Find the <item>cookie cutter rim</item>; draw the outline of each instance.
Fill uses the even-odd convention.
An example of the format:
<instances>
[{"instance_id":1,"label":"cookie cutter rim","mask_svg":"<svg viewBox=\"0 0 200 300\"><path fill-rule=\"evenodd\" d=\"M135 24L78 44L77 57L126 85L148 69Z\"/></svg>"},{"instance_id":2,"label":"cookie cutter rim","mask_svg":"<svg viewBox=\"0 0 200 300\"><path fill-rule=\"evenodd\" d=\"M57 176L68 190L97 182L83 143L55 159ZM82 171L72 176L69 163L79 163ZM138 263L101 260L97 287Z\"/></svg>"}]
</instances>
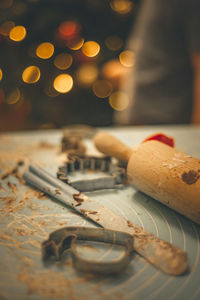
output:
<instances>
[{"instance_id":1,"label":"cookie cutter rim","mask_svg":"<svg viewBox=\"0 0 200 300\"><path fill-rule=\"evenodd\" d=\"M49 256L54 256L58 260L60 260L64 251L67 249L71 252L73 266L79 271L84 272L89 272L101 274L113 274L118 273L125 269L131 261L132 253L134 249L134 237L128 233L101 228L86 227L76 226L69 226L57 230L51 233L48 240L42 243L42 252L43 260L49 259ZM102 242L117 245L122 245L124 249L122 255L118 258L111 261L102 262L95 260L89 260L84 258L78 253L76 240L81 240Z\"/></svg>"},{"instance_id":2,"label":"cookie cutter rim","mask_svg":"<svg viewBox=\"0 0 200 300\"><path fill-rule=\"evenodd\" d=\"M99 190L104 189L121 188L124 183L126 179L126 169L123 167L113 163L111 157L107 156L103 157L90 156L78 154L68 154L68 160L65 165L59 167L57 174L57 178L79 190L83 192ZM72 181L68 177L70 173L78 171L86 171L84 170L91 171L100 171L105 173L105 176L99 178L89 179L84 179Z\"/></svg>"}]
</instances>

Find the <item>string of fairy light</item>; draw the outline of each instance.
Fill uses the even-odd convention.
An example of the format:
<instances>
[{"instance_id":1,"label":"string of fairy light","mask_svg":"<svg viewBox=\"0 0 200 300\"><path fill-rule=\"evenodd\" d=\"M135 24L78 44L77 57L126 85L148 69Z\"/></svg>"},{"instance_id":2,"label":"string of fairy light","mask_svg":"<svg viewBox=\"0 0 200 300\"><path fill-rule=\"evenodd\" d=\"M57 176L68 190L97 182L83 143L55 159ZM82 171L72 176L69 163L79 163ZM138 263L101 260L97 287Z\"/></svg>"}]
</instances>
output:
<instances>
[{"instance_id":1,"label":"string of fairy light","mask_svg":"<svg viewBox=\"0 0 200 300\"><path fill-rule=\"evenodd\" d=\"M123 110L128 106L129 102L128 96L115 88L109 79L102 79L101 72L107 72L108 76L115 76L116 71L114 66L106 70L101 70L98 66L98 60L102 51L102 45L96 40L86 40L82 31L82 27L77 20L67 20L61 22L56 31L56 41L64 43L65 47L62 53L56 54L56 43L48 40L33 46L31 50L31 56L37 58L38 62L34 64L28 64L28 55L27 58L27 66L21 72L20 80L27 85L33 85L40 81L42 75L42 71L40 67L40 61L46 61L54 66L56 71L51 82L44 88L45 94L49 97L56 97L60 95L69 93L76 85L80 85L81 87L91 89L96 97L102 99L106 99L113 110ZM12 21L5 21L0 26L0 34L9 41L18 44L23 43L29 33L23 24L16 24ZM133 2L129 0L110 0L110 8L116 13L123 15L129 14L134 9ZM0 88L1 101L9 105L17 103L23 96L19 87L16 87L6 96L2 88ZM131 68L134 64L134 53L123 49L115 60L125 68ZM104 46L111 51L118 51L124 47L122 39L116 34L107 37L104 42ZM74 62L76 56L72 53L79 53L79 56L82 56L82 62L76 68L75 72L69 72ZM0 65L0 81L2 82L6 79L4 75L4 70ZM15 1L9 0L1 2L11 7Z\"/></svg>"}]
</instances>

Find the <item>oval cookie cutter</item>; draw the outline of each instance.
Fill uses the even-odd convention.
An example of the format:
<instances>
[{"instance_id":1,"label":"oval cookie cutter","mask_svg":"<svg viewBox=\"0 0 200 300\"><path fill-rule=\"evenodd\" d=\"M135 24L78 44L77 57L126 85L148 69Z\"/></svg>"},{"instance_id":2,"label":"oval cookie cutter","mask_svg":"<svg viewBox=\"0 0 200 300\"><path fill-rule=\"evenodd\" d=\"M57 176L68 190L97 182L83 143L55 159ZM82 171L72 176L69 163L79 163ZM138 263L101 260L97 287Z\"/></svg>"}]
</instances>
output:
<instances>
[{"instance_id":1,"label":"oval cookie cutter","mask_svg":"<svg viewBox=\"0 0 200 300\"><path fill-rule=\"evenodd\" d=\"M57 230L51 233L48 240L42 243L42 256L44 261L48 259L53 256L56 260L60 260L64 251L68 249L72 255L72 259L73 265L78 271L87 272L91 272L101 274L113 274L118 273L125 269L131 261L132 255L131 255L134 249L133 245L134 237L128 233L100 228L85 227L73 226L70 227L65 227ZM102 261L91 259L92 258L87 259L81 256L77 250L77 240L94 241L107 243L117 245L123 245L124 250L120 256L110 261Z\"/></svg>"}]
</instances>

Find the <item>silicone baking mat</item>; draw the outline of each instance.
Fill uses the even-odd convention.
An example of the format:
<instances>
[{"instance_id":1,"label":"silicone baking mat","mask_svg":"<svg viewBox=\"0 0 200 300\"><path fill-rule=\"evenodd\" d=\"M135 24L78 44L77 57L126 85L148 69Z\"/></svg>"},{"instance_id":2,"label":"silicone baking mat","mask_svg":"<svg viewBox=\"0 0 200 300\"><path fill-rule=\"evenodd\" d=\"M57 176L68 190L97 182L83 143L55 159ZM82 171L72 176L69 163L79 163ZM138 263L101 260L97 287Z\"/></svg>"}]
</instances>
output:
<instances>
[{"instance_id":1,"label":"silicone baking mat","mask_svg":"<svg viewBox=\"0 0 200 300\"><path fill-rule=\"evenodd\" d=\"M0 246L1 259L0 264L0 299L68 299L72 300L81 299L136 299L140 300L144 299L153 300L168 299L195 300L200 299L199 279L200 275L200 254L199 241L200 227L196 224L128 185L121 189L115 190L107 190L88 193L89 197L103 204L148 231L163 239L172 243L187 251L189 262L189 271L183 275L175 277L167 275L156 269L138 255L134 254L130 265L123 273L113 276L100 276L78 273L72 266L70 257L66 256L63 261L44 265L41 259L41 242L45 240L52 231L65 226L73 225L94 226L85 219L63 206L55 202L26 186L14 176L10 175L2 180L0 191L1 195ZM53 174L55 174L58 166L65 160L65 155L60 153L59 147L62 134L59 130L42 132L22 133L5 135L1 135L0 158L1 175L7 170L11 170L19 159L36 162ZM172 127L168 126L161 128L155 127L106 129L114 135L130 146L136 145L149 135L156 132L161 131L175 138L177 148L197 157L200 157L200 128L184 126ZM120 250L112 246L101 248L94 244L83 244L80 248L83 254L92 257L96 257L100 260L106 260L121 254ZM90 141L85 141L89 149L93 154L93 147Z\"/></svg>"}]
</instances>

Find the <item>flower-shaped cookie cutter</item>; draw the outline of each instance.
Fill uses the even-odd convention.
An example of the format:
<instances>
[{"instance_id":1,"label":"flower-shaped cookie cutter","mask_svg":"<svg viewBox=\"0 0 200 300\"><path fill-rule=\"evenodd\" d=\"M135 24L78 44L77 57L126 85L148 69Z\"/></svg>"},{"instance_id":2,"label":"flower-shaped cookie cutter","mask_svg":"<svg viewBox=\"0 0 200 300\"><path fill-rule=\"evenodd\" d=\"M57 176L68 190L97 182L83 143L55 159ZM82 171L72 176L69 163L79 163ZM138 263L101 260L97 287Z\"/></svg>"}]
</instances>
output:
<instances>
[{"instance_id":1,"label":"flower-shaped cookie cutter","mask_svg":"<svg viewBox=\"0 0 200 300\"><path fill-rule=\"evenodd\" d=\"M126 173L125 168L121 167L118 165L113 163L110 157L100 157L72 154L68 154L68 160L65 165L59 167L57 174L57 178L70 185L82 192L99 190L106 189L121 188L126 181ZM99 177L83 179L72 181L69 177L71 173L79 171L97 172L104 172L103 176Z\"/></svg>"}]
</instances>

